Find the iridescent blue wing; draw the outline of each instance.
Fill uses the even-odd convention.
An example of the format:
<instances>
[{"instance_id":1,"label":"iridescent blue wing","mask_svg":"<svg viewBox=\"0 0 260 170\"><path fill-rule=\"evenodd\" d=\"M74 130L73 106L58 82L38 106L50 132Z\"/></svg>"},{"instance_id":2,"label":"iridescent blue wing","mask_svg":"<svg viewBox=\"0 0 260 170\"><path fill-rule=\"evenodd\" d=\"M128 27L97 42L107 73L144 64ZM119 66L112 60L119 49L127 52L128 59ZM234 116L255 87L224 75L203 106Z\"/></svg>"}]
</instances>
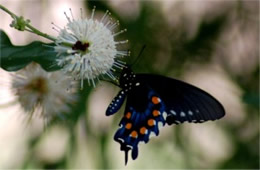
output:
<instances>
[{"instance_id":1,"label":"iridescent blue wing","mask_svg":"<svg viewBox=\"0 0 260 170\"><path fill-rule=\"evenodd\" d=\"M160 99L159 95L155 91L150 88L146 86L141 86L135 89L128 93L124 116L121 120L120 127L116 133L114 139L121 144L121 150L125 151L125 161L127 164L127 159L128 151L132 149L132 159L136 159L138 155L138 146L139 142L148 143L150 136L159 136L159 128L165 125L167 113L165 111L166 108L164 103Z\"/></svg>"}]
</instances>

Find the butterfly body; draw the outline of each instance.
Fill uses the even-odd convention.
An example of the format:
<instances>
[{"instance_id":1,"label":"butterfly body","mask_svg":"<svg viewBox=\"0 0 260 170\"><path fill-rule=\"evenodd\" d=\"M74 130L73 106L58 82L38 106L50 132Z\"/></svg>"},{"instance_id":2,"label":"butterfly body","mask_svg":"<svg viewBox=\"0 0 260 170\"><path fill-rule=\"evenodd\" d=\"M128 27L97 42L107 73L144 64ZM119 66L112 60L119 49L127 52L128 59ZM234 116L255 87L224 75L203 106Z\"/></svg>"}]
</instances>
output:
<instances>
[{"instance_id":1,"label":"butterfly body","mask_svg":"<svg viewBox=\"0 0 260 170\"><path fill-rule=\"evenodd\" d=\"M138 144L141 142L147 143L152 136L159 136L159 129L167 124L169 125L174 124L179 124L184 122L197 123L201 123L205 121L218 119L224 116L225 112L221 104L213 97L204 91L196 87L181 81L158 75L146 74L134 74L130 68L126 67L122 72L119 81L119 86L122 90L118 94L111 103L106 111L106 115L111 115L117 112L126 98L126 107L124 113L124 115L119 124L120 127L117 131L114 137L115 141L119 142L121 146L121 150L125 151L127 164L127 159L128 151L132 149L132 159L136 159L138 155Z\"/></svg>"}]
</instances>

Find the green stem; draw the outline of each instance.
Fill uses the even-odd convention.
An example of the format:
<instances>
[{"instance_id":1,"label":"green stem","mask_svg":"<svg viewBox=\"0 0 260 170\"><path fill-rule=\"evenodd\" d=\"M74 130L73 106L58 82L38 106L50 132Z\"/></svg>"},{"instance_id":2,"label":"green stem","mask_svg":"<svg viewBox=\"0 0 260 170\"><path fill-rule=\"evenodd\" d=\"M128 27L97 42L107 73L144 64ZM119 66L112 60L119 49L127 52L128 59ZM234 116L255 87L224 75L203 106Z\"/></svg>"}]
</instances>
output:
<instances>
[{"instance_id":1,"label":"green stem","mask_svg":"<svg viewBox=\"0 0 260 170\"><path fill-rule=\"evenodd\" d=\"M35 28L29 24L26 24L26 26L30 29L31 29L32 32L38 35L46 38L47 39L54 41L56 40L56 38L49 35L45 33L43 33Z\"/></svg>"},{"instance_id":2,"label":"green stem","mask_svg":"<svg viewBox=\"0 0 260 170\"><path fill-rule=\"evenodd\" d=\"M0 9L1 9L6 12L10 15L11 15L12 18L16 18L17 16L6 8L0 4Z\"/></svg>"},{"instance_id":3,"label":"green stem","mask_svg":"<svg viewBox=\"0 0 260 170\"><path fill-rule=\"evenodd\" d=\"M55 41L56 39L56 38L40 31L32 26L27 22L26 21L25 26L30 29L30 31L28 30L26 31L31 32L43 37L52 41ZM0 9L1 9L6 12L14 19L18 19L19 17L0 4Z\"/></svg>"}]
</instances>

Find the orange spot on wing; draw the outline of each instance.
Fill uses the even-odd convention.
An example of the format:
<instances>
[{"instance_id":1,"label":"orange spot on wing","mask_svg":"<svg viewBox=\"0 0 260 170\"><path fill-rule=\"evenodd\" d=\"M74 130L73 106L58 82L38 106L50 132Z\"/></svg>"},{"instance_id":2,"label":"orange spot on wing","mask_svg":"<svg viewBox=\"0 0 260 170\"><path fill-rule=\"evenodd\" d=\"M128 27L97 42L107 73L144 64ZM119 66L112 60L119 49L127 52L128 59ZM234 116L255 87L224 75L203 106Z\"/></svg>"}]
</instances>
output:
<instances>
[{"instance_id":1,"label":"orange spot on wing","mask_svg":"<svg viewBox=\"0 0 260 170\"><path fill-rule=\"evenodd\" d=\"M127 123L125 126L126 129L131 129L132 125L131 123Z\"/></svg>"},{"instance_id":2,"label":"orange spot on wing","mask_svg":"<svg viewBox=\"0 0 260 170\"><path fill-rule=\"evenodd\" d=\"M154 118L155 117L160 115L160 111L156 110L154 110L152 114L153 114Z\"/></svg>"},{"instance_id":3,"label":"orange spot on wing","mask_svg":"<svg viewBox=\"0 0 260 170\"><path fill-rule=\"evenodd\" d=\"M131 137L136 138L138 137L136 136L138 136L136 131L132 131L130 135Z\"/></svg>"},{"instance_id":4,"label":"orange spot on wing","mask_svg":"<svg viewBox=\"0 0 260 170\"><path fill-rule=\"evenodd\" d=\"M157 104L160 103L160 98L154 96L153 98L152 96L152 102L153 104Z\"/></svg>"},{"instance_id":5,"label":"orange spot on wing","mask_svg":"<svg viewBox=\"0 0 260 170\"><path fill-rule=\"evenodd\" d=\"M154 119L149 119L147 123L148 123L149 126L154 126Z\"/></svg>"},{"instance_id":6,"label":"orange spot on wing","mask_svg":"<svg viewBox=\"0 0 260 170\"><path fill-rule=\"evenodd\" d=\"M140 132L143 136L145 134L147 129L145 127L141 127L143 128L140 128Z\"/></svg>"},{"instance_id":7,"label":"orange spot on wing","mask_svg":"<svg viewBox=\"0 0 260 170\"><path fill-rule=\"evenodd\" d=\"M131 117L131 112L129 112L124 116L128 119L132 118Z\"/></svg>"}]
</instances>

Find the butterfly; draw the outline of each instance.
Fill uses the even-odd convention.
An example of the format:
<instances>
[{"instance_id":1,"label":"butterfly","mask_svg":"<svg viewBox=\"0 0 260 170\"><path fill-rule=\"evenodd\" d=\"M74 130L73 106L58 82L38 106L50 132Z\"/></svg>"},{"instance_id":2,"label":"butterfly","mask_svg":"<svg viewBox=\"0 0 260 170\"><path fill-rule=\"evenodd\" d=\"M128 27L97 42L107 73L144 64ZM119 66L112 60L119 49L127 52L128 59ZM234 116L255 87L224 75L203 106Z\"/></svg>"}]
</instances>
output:
<instances>
[{"instance_id":1,"label":"butterfly","mask_svg":"<svg viewBox=\"0 0 260 170\"><path fill-rule=\"evenodd\" d=\"M179 80L174 79L158 75L150 74L136 74L127 66L125 66L122 71L119 80L119 86L121 89L115 98L111 102L106 111L107 116L115 114L121 107L126 99L126 104L123 117L119 124L120 127L114 135L114 140L120 143L121 147L121 150L125 152L125 164L127 164L128 158L128 151L131 150L131 154L133 161L138 157L138 144L141 142L147 143L152 136L158 136L160 128L166 125L179 124L186 122L193 123L201 123L210 120L214 121L221 118L225 115L225 111L222 105L216 99L206 92L194 86Z\"/></svg>"}]
</instances>

